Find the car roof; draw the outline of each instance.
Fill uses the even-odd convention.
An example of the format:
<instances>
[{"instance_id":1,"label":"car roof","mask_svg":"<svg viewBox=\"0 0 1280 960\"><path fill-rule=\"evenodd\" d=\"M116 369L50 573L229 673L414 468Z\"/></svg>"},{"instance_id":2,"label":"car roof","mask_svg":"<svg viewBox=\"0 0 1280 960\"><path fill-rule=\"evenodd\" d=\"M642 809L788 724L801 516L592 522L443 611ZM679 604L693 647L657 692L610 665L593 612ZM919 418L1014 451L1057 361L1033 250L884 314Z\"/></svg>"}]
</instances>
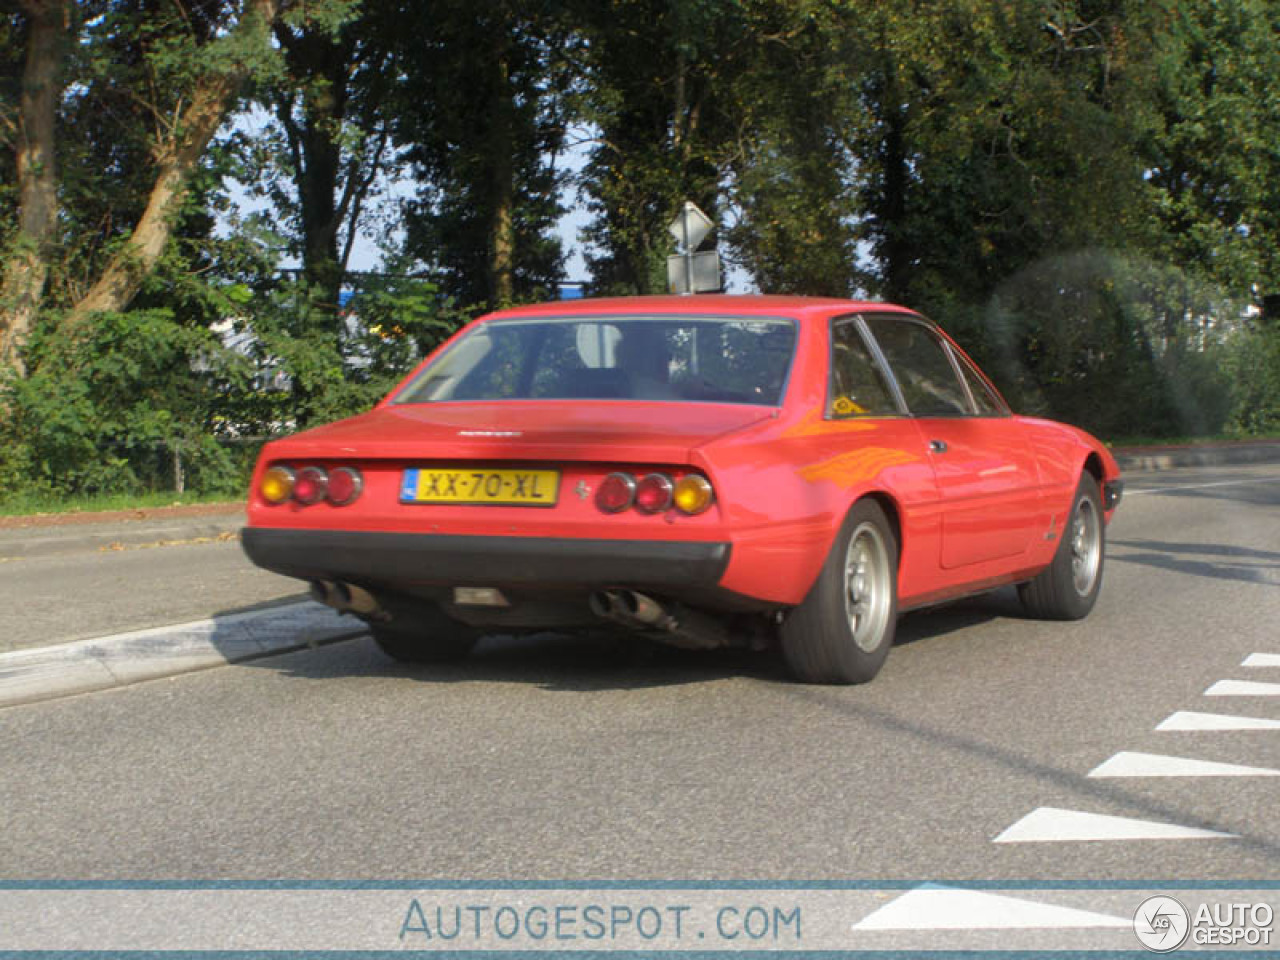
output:
<instances>
[{"instance_id":1,"label":"car roof","mask_svg":"<svg viewBox=\"0 0 1280 960\"><path fill-rule=\"evenodd\" d=\"M911 314L910 310L897 305L874 301L834 298L778 295L758 295L699 294L593 298L551 301L506 309L490 314L490 318L500 319L540 316L670 314L677 315L779 316L800 319L810 316L819 317L870 310Z\"/></svg>"}]
</instances>

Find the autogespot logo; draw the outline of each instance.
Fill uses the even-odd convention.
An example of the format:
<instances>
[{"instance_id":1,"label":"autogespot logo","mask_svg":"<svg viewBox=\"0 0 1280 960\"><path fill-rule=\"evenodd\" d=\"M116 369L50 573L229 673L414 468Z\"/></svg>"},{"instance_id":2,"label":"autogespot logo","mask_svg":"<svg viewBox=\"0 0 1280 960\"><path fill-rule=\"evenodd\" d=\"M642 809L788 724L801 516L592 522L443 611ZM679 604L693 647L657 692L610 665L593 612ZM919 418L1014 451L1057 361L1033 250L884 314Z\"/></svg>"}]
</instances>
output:
<instances>
[{"instance_id":1,"label":"autogespot logo","mask_svg":"<svg viewBox=\"0 0 1280 960\"><path fill-rule=\"evenodd\" d=\"M1134 916L1134 929L1138 939L1146 949L1158 953L1170 952L1181 946L1187 939L1190 928L1190 915L1184 906L1177 900L1169 896L1159 895L1148 898L1140 904Z\"/></svg>"}]
</instances>

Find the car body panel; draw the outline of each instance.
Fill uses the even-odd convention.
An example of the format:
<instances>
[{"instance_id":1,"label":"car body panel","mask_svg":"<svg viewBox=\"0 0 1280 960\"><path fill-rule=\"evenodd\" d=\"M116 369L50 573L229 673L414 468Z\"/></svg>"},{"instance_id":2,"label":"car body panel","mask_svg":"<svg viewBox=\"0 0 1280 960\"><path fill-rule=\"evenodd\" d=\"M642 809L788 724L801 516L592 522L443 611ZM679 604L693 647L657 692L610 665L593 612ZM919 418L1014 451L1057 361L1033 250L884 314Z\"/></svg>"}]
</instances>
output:
<instances>
[{"instance_id":1,"label":"car body panel","mask_svg":"<svg viewBox=\"0 0 1280 960\"><path fill-rule=\"evenodd\" d=\"M1007 417L975 417L971 418L923 418L917 421L930 444L930 453L940 496L947 504L943 523L940 563L943 570L951 570L986 561L1025 556L1044 527L1046 509L1043 503L1038 462L1021 426Z\"/></svg>"}]
</instances>

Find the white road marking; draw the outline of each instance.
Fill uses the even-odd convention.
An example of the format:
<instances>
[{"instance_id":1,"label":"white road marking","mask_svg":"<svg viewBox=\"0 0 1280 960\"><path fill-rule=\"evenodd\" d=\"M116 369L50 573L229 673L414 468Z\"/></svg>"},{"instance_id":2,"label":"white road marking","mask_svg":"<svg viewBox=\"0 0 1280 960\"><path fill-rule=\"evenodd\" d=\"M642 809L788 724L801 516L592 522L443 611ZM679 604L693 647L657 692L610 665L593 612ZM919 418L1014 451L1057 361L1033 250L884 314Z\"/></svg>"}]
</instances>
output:
<instances>
[{"instance_id":1,"label":"white road marking","mask_svg":"<svg viewBox=\"0 0 1280 960\"><path fill-rule=\"evenodd\" d=\"M909 891L865 917L851 928L856 931L899 930L970 929L1111 928L1132 927L1132 919L979 891L944 888L922 888Z\"/></svg>"},{"instance_id":2,"label":"white road marking","mask_svg":"<svg viewBox=\"0 0 1280 960\"><path fill-rule=\"evenodd\" d=\"M1227 486L1250 485L1265 483L1275 484L1275 477L1255 478L1257 479L1222 481L1206 483L1169 486L1157 488L1126 490L1124 494L1124 498L1135 496L1157 494L1171 492Z\"/></svg>"},{"instance_id":3,"label":"white road marking","mask_svg":"<svg viewBox=\"0 0 1280 960\"><path fill-rule=\"evenodd\" d=\"M1217 682L1205 691L1204 696L1280 696L1280 683L1232 680L1223 680Z\"/></svg>"},{"instance_id":4,"label":"white road marking","mask_svg":"<svg viewBox=\"0 0 1280 960\"><path fill-rule=\"evenodd\" d=\"M1280 720L1196 712L1190 711L1178 711L1168 717L1155 728L1158 731L1228 731L1251 730L1280 730Z\"/></svg>"},{"instance_id":5,"label":"white road marking","mask_svg":"<svg viewBox=\"0 0 1280 960\"><path fill-rule=\"evenodd\" d=\"M1252 653L1242 662L1242 666L1247 667L1280 667L1280 654L1266 653Z\"/></svg>"},{"instance_id":6,"label":"white road marking","mask_svg":"<svg viewBox=\"0 0 1280 960\"><path fill-rule=\"evenodd\" d=\"M1025 816L996 837L993 842L1003 843L1055 842L1117 840L1190 839L1232 839L1234 834L1189 827L1174 824L1050 807L1040 807Z\"/></svg>"},{"instance_id":7,"label":"white road marking","mask_svg":"<svg viewBox=\"0 0 1280 960\"><path fill-rule=\"evenodd\" d=\"M1280 770L1140 752L1121 751L1087 774L1092 778L1115 777L1186 777L1209 776L1280 776Z\"/></svg>"}]
</instances>

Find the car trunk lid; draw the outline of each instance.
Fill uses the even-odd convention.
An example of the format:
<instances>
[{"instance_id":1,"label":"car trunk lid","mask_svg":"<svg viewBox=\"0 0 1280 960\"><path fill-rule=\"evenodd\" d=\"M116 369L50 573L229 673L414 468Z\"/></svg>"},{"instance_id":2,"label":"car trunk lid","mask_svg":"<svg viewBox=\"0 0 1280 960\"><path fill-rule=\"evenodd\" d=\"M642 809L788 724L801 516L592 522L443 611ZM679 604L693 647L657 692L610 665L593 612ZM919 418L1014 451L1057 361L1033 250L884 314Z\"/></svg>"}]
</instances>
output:
<instances>
[{"instance_id":1,"label":"car trunk lid","mask_svg":"<svg viewBox=\"0 0 1280 960\"><path fill-rule=\"evenodd\" d=\"M387 405L359 417L315 429L278 442L272 449L275 456L411 460L519 461L523 460L688 463L692 449L774 415L774 408L751 405L677 403L593 400L589 401L520 401Z\"/></svg>"}]
</instances>

